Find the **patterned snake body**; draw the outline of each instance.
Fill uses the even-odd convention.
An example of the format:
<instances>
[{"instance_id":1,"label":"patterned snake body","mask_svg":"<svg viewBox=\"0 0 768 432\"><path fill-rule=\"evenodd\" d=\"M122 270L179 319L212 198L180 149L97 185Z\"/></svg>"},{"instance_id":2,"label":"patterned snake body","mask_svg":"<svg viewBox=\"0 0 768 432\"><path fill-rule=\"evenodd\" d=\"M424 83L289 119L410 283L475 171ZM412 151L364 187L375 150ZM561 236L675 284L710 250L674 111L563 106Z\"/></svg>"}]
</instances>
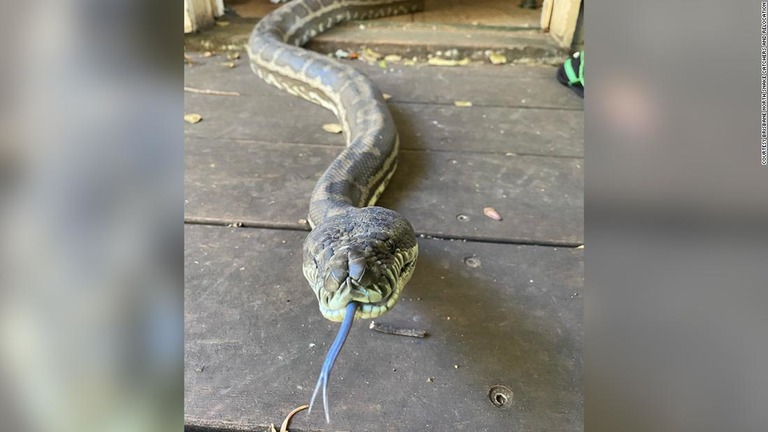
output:
<instances>
[{"instance_id":1,"label":"patterned snake body","mask_svg":"<svg viewBox=\"0 0 768 432\"><path fill-rule=\"evenodd\" d=\"M326 417L330 422L326 392L331 369L346 339L355 318L374 318L392 309L414 271L418 248L413 228L407 220L392 210L373 206L386 187L397 166L399 141L393 120L381 93L363 73L326 57L300 48L314 36L343 21L383 17L423 10L423 0L295 0L267 15L254 27L248 46L251 67L258 76L273 86L331 110L338 118L345 133L346 147L320 177L311 196L308 219L312 229L303 246L303 272L318 300L321 313L329 320L342 322L339 332L326 357L310 403L310 410L321 386Z\"/></svg>"},{"instance_id":2,"label":"patterned snake body","mask_svg":"<svg viewBox=\"0 0 768 432\"><path fill-rule=\"evenodd\" d=\"M271 85L331 110L341 122L347 145L318 180L310 199L308 221L313 229L304 244L303 272L318 299L321 312L328 320L341 321L350 302L359 303L355 318L373 318L389 310L397 301L403 288L411 276L419 249L411 224L394 211L379 207L372 207L386 187L397 166L399 142L394 123L382 95L369 78L354 68L299 47L318 34L339 23L349 20L376 18L416 11L423 7L423 0L295 0L270 13L256 25L248 44L251 66L257 75Z\"/></svg>"}]
</instances>

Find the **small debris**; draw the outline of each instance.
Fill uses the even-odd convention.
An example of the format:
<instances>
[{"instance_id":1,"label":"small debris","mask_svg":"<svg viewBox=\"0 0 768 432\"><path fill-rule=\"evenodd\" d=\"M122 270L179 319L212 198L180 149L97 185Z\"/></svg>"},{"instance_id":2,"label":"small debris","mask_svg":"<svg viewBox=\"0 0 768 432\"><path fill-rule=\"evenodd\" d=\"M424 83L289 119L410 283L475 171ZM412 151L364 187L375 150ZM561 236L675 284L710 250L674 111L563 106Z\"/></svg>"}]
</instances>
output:
<instances>
[{"instance_id":1,"label":"small debris","mask_svg":"<svg viewBox=\"0 0 768 432\"><path fill-rule=\"evenodd\" d=\"M231 24L227 21L216 21L216 25L221 27L225 27Z\"/></svg>"},{"instance_id":2,"label":"small debris","mask_svg":"<svg viewBox=\"0 0 768 432\"><path fill-rule=\"evenodd\" d=\"M270 427L269 432L277 432L277 430L275 428L274 424L270 423Z\"/></svg>"},{"instance_id":3,"label":"small debris","mask_svg":"<svg viewBox=\"0 0 768 432\"><path fill-rule=\"evenodd\" d=\"M204 53L203 51L202 57L207 58L211 57L215 54L213 52L209 51L205 51Z\"/></svg>"},{"instance_id":4,"label":"small debris","mask_svg":"<svg viewBox=\"0 0 768 432\"><path fill-rule=\"evenodd\" d=\"M481 265L481 261L476 257L472 256L464 258L464 261L467 266L474 268L480 267Z\"/></svg>"},{"instance_id":5,"label":"small debris","mask_svg":"<svg viewBox=\"0 0 768 432\"><path fill-rule=\"evenodd\" d=\"M348 57L350 59L355 59L359 58L359 54L355 52L349 52Z\"/></svg>"},{"instance_id":6,"label":"small debris","mask_svg":"<svg viewBox=\"0 0 768 432\"><path fill-rule=\"evenodd\" d=\"M455 101L454 104L457 107L472 107L472 105L473 105L471 101Z\"/></svg>"},{"instance_id":7,"label":"small debris","mask_svg":"<svg viewBox=\"0 0 768 432\"><path fill-rule=\"evenodd\" d=\"M197 63L190 57L185 53L184 56L184 62L190 65Z\"/></svg>"},{"instance_id":8,"label":"small debris","mask_svg":"<svg viewBox=\"0 0 768 432\"><path fill-rule=\"evenodd\" d=\"M457 220L464 222L469 220L469 217L463 214L460 214L456 216Z\"/></svg>"},{"instance_id":9,"label":"small debris","mask_svg":"<svg viewBox=\"0 0 768 432\"><path fill-rule=\"evenodd\" d=\"M236 92L223 91L207 89L199 89L185 86L184 89L187 92L195 93L200 94L216 95L227 96L240 96L240 93Z\"/></svg>"},{"instance_id":10,"label":"small debris","mask_svg":"<svg viewBox=\"0 0 768 432\"><path fill-rule=\"evenodd\" d=\"M360 30L365 30L366 26L364 24L360 24L359 27Z\"/></svg>"},{"instance_id":11,"label":"small debris","mask_svg":"<svg viewBox=\"0 0 768 432\"><path fill-rule=\"evenodd\" d=\"M575 248L576 249L584 249L584 245L581 245Z\"/></svg>"},{"instance_id":12,"label":"small debris","mask_svg":"<svg viewBox=\"0 0 768 432\"><path fill-rule=\"evenodd\" d=\"M435 382L434 381L434 377L430 377L425 380L429 383Z\"/></svg>"},{"instance_id":13,"label":"small debris","mask_svg":"<svg viewBox=\"0 0 768 432\"><path fill-rule=\"evenodd\" d=\"M378 66L382 69L386 69L387 68L387 64L385 60L381 60L378 62Z\"/></svg>"},{"instance_id":14,"label":"small debris","mask_svg":"<svg viewBox=\"0 0 768 432\"><path fill-rule=\"evenodd\" d=\"M369 48L365 48L362 55L363 59L371 63L376 62L383 57L381 54L376 52Z\"/></svg>"},{"instance_id":15,"label":"small debris","mask_svg":"<svg viewBox=\"0 0 768 432\"><path fill-rule=\"evenodd\" d=\"M238 52L231 52L227 54L227 58L230 60L235 60L240 59L240 53Z\"/></svg>"},{"instance_id":16,"label":"small debris","mask_svg":"<svg viewBox=\"0 0 768 432\"><path fill-rule=\"evenodd\" d=\"M416 64L417 63L417 59L415 57L412 59L408 59L403 62L404 65L408 66L412 66Z\"/></svg>"},{"instance_id":17,"label":"small debris","mask_svg":"<svg viewBox=\"0 0 768 432\"><path fill-rule=\"evenodd\" d=\"M454 368L457 369L459 368L459 365L458 364L454 364Z\"/></svg>"},{"instance_id":18,"label":"small debris","mask_svg":"<svg viewBox=\"0 0 768 432\"><path fill-rule=\"evenodd\" d=\"M414 329L400 328L393 326L379 323L375 321L371 321L369 328L370 329L381 333L397 335L412 337L423 338L427 336L428 334L426 330Z\"/></svg>"},{"instance_id":19,"label":"small debris","mask_svg":"<svg viewBox=\"0 0 768 432\"><path fill-rule=\"evenodd\" d=\"M398 62L402 60L402 58L400 55L392 54L384 57L384 61L385 60L389 62Z\"/></svg>"},{"instance_id":20,"label":"small debris","mask_svg":"<svg viewBox=\"0 0 768 432\"><path fill-rule=\"evenodd\" d=\"M342 127L340 124L334 123L328 123L330 124L325 124L321 127L327 132L337 134L342 132Z\"/></svg>"},{"instance_id":21,"label":"small debris","mask_svg":"<svg viewBox=\"0 0 768 432\"><path fill-rule=\"evenodd\" d=\"M309 224L307 220L305 219L300 219L296 222L299 224L305 226L309 226Z\"/></svg>"},{"instance_id":22,"label":"small debris","mask_svg":"<svg viewBox=\"0 0 768 432\"><path fill-rule=\"evenodd\" d=\"M451 320L451 317L450 316L446 316L446 320Z\"/></svg>"},{"instance_id":23,"label":"small debris","mask_svg":"<svg viewBox=\"0 0 768 432\"><path fill-rule=\"evenodd\" d=\"M469 58L464 58L460 60L452 60L435 57L429 59L427 63L434 66L461 66L469 64Z\"/></svg>"},{"instance_id":24,"label":"small debris","mask_svg":"<svg viewBox=\"0 0 768 432\"><path fill-rule=\"evenodd\" d=\"M501 221L502 219L501 215L493 208L491 207L485 207L483 210L484 215L496 221Z\"/></svg>"},{"instance_id":25,"label":"small debris","mask_svg":"<svg viewBox=\"0 0 768 432\"><path fill-rule=\"evenodd\" d=\"M351 54L347 51L341 49L337 49L334 54L335 57L338 58L348 58L350 55Z\"/></svg>"},{"instance_id":26,"label":"small debris","mask_svg":"<svg viewBox=\"0 0 768 432\"><path fill-rule=\"evenodd\" d=\"M317 345L314 343L310 343L309 346L311 348L313 348Z\"/></svg>"},{"instance_id":27,"label":"small debris","mask_svg":"<svg viewBox=\"0 0 768 432\"><path fill-rule=\"evenodd\" d=\"M198 123L202 120L202 116L199 114L194 113L184 114L184 119L187 123L194 124Z\"/></svg>"},{"instance_id":28,"label":"small debris","mask_svg":"<svg viewBox=\"0 0 768 432\"><path fill-rule=\"evenodd\" d=\"M505 64L507 63L507 59L505 55L496 53L490 53L488 57L491 63L495 65Z\"/></svg>"},{"instance_id":29,"label":"small debris","mask_svg":"<svg viewBox=\"0 0 768 432\"><path fill-rule=\"evenodd\" d=\"M205 363L204 365L200 366L202 367L196 368L196 372L200 372L199 373L204 371L206 367Z\"/></svg>"},{"instance_id":30,"label":"small debris","mask_svg":"<svg viewBox=\"0 0 768 432\"><path fill-rule=\"evenodd\" d=\"M392 95L385 93L382 94L384 100L388 100L392 98Z\"/></svg>"},{"instance_id":31,"label":"small debris","mask_svg":"<svg viewBox=\"0 0 768 432\"><path fill-rule=\"evenodd\" d=\"M292 417L297 413L308 408L310 406L306 404L298 407L289 413L286 417L282 423L281 427L280 432L288 432L288 425Z\"/></svg>"},{"instance_id":32,"label":"small debris","mask_svg":"<svg viewBox=\"0 0 768 432\"><path fill-rule=\"evenodd\" d=\"M229 68L234 68L236 65L236 63L232 61L228 62L221 63L221 65L225 66Z\"/></svg>"}]
</instances>

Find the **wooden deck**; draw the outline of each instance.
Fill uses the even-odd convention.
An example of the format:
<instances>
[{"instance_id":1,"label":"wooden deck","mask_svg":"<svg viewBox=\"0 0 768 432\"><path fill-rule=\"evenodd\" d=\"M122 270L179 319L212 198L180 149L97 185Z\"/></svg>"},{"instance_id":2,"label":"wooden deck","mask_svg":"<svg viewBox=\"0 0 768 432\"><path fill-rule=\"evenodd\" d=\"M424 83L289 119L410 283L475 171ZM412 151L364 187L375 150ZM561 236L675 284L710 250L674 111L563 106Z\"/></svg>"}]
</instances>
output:
<instances>
[{"instance_id":1,"label":"wooden deck","mask_svg":"<svg viewBox=\"0 0 768 432\"><path fill-rule=\"evenodd\" d=\"M334 370L329 391L332 423L327 426L320 411L295 415L290 431L582 431L583 250L575 247L583 243L583 101L555 82L553 68L514 65L447 67L389 65L385 70L359 61L350 63L365 71L388 94L403 144L400 168L379 203L405 215L418 231L421 251L415 274L396 308L378 321L429 331L430 337L418 339L374 333L365 322L357 322ZM315 299L301 273L301 245L307 232L300 220L306 218L308 197L316 180L343 145L343 137L322 131L322 124L336 122L331 113L265 85L253 75L243 58L233 70L220 64L226 59L190 54L196 63L186 66L186 85L197 88L240 92L241 96L186 94L185 111L202 114L203 122L186 125L185 417L189 430L229 429L267 431L270 423L279 424L291 409L308 402L322 362L338 326L321 318ZM504 407L496 407L487 396L493 385L505 385L515 393ZM504 218L498 222L483 216L483 207L494 207ZM454 101L472 101L472 108L454 107Z\"/></svg>"}]
</instances>

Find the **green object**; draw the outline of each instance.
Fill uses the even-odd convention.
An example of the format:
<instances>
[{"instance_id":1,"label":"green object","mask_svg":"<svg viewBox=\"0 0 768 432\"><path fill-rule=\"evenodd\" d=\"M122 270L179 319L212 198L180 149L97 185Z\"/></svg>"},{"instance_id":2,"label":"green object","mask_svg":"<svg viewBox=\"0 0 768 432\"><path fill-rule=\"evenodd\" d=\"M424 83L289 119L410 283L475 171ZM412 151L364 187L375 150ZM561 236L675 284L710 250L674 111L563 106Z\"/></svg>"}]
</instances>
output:
<instances>
[{"instance_id":1,"label":"green object","mask_svg":"<svg viewBox=\"0 0 768 432\"><path fill-rule=\"evenodd\" d=\"M564 66L565 73L569 80L569 85L580 84L583 88L584 84L584 52L582 49L577 57L570 58L565 61ZM578 69L578 74L574 69L574 62L578 60L578 65L576 66Z\"/></svg>"}]
</instances>

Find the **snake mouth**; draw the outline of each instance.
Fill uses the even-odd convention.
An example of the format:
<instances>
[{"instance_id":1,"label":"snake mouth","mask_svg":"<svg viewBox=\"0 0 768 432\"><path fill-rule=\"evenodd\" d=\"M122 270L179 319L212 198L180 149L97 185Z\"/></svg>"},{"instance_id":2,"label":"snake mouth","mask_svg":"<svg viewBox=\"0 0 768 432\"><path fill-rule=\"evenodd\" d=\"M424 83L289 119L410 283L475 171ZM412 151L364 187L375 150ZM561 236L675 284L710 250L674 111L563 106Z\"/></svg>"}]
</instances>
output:
<instances>
[{"instance_id":1,"label":"snake mouth","mask_svg":"<svg viewBox=\"0 0 768 432\"><path fill-rule=\"evenodd\" d=\"M412 251L396 256L394 269L389 269L385 272L386 276L376 284L371 284L363 286L353 279L349 278L343 282L338 290L334 292L329 292L322 288L318 290L319 309L325 318L332 321L339 322L344 319L346 307L351 301L359 304L355 315L355 319L371 319L382 315L391 309L399 300L402 290L409 281L415 268L415 262L419 250L415 247ZM396 274L393 270L397 270Z\"/></svg>"}]
</instances>

